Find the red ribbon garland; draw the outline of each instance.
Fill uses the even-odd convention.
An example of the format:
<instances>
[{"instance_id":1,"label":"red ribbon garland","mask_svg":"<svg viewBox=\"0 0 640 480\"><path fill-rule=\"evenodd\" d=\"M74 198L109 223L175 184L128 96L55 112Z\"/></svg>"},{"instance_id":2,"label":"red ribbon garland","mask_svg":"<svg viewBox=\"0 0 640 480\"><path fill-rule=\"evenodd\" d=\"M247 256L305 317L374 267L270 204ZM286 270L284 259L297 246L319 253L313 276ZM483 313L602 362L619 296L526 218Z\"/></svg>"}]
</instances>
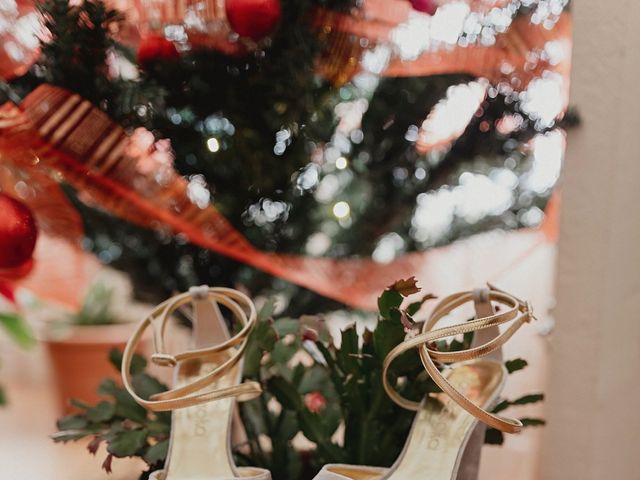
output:
<instances>
[{"instance_id":1,"label":"red ribbon garland","mask_svg":"<svg viewBox=\"0 0 640 480\"><path fill-rule=\"evenodd\" d=\"M384 288L399 278L420 275L433 252L418 252L407 254L387 264L378 264L368 258L330 259L269 253L256 249L211 205L201 209L187 197L187 181L175 172L161 184L137 169L136 162L124 154L130 137L101 111L77 95L57 87L44 84L32 92L18 107L10 103L0 107L0 151L15 161L34 161L56 178L89 195L92 202L111 213L134 223L150 228L160 225L187 236L192 243L239 261L354 307L374 309L377 297Z\"/></svg>"}]
</instances>

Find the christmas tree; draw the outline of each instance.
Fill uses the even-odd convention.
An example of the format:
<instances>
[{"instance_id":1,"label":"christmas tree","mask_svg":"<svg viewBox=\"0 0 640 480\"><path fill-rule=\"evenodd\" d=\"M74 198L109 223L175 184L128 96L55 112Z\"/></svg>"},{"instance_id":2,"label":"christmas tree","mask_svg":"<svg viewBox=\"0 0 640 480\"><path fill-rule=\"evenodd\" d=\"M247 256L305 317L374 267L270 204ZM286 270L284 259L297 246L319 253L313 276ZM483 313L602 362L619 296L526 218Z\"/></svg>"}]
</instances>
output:
<instances>
[{"instance_id":1,"label":"christmas tree","mask_svg":"<svg viewBox=\"0 0 640 480\"><path fill-rule=\"evenodd\" d=\"M464 65L446 68L447 74L430 75L388 74L404 63L415 64L433 49L445 51L508 44L522 26L552 31L567 2L507 2L486 11L474 11L475 5L443 5L434 17L412 10L405 24L392 29L390 41L383 42L340 30L344 17L361 17L378 2L362 5L352 0L273 2L278 23L256 36L257 43L228 29L203 36L207 40L223 35L226 48L214 48L174 19L148 24L138 11L139 33L134 42L130 30L134 10L118 12L97 1L71 6L64 0L50 0L41 6L49 33L36 66L9 84L14 97L23 98L41 82L64 87L98 106L129 131L144 126L158 139L170 138L175 169L188 180L193 202L212 203L255 247L271 252L340 258L358 256L385 263L405 252L422 250L488 229L538 225L558 172L536 181L535 156L528 142L549 132L547 143L557 142L558 122L563 108L561 97L549 113L536 108L535 100L559 88L557 72L535 80L536 64L554 65L552 40L542 50L521 52L528 63L521 72L512 72L487 80L477 80ZM329 311L340 305L241 263L196 246L162 228L143 228L79 200L82 192L67 190L84 219L88 247L103 261L127 272L134 279L138 296L155 302L192 284L243 285L253 293L282 292L288 300L288 313L295 315ZM448 142L437 129L452 123L459 129ZM481 200L475 205L461 205L462 192L471 192ZM437 29L462 19L463 23L445 35ZM407 2L395 0L388 10L411 9ZM471 105L471 111L456 110L456 102Z\"/></svg>"},{"instance_id":2,"label":"christmas tree","mask_svg":"<svg viewBox=\"0 0 640 480\"><path fill-rule=\"evenodd\" d=\"M378 333L388 344L381 350L349 329L343 332L343 350L331 350L329 339L305 338L304 323L290 318L371 304L350 297L380 278L365 273L383 271L397 279L418 265L404 260L404 270L395 268L405 255L443 245L482 231L539 226L559 173L563 144L562 126L576 120L565 113L569 50L567 0L476 1L441 3L395 0L269 0L256 5L249 0L227 0L221 14L219 2L205 10L169 8L174 3L146 2L144 9L131 2L118 11L99 0L87 0L71 5L65 0L47 0L39 6L45 26L40 55L31 67L14 69L11 81L2 82L0 102L19 104L43 133L53 116L65 126L45 132L46 146L35 141L36 161L27 161L30 169L46 162L47 175L59 182L83 220L85 249L132 278L138 298L156 303L193 285L241 286L255 296L278 296L282 318L270 324L271 310L264 313L244 375L260 381L267 392L260 400L247 403L240 411L250 435L250 452L235 451L242 464L268 466L277 478L310 478L323 462L350 462L389 465L397 455L413 416L390 402L380 386L381 360L406 332L396 316L404 296L388 288L396 303L379 316L389 321ZM136 423L142 444L109 455L138 455L157 467L165 459L169 420L159 416L164 430L150 442ZM293 383L314 374L314 388L326 387L323 398L333 400L330 423L319 427L305 402L317 393ZM114 414L97 426L81 418L85 432L78 435L77 417L62 420L60 440L77 439L124 420ZM289 369L288 360L310 343L326 350L312 368ZM317 445L305 467L290 443L299 430ZM67 145L55 135L78 129L87 118L98 118L105 131L91 130ZM345 372L360 373L363 381L348 392L340 392ZM87 158L72 154L91 142L99 146L101 159ZM417 399L434 386L426 379L406 387ZM103 389L116 403L131 401L111 383ZM500 408L542 400L539 394L501 403ZM124 154L101 147L112 139L128 143ZM345 445L337 446L332 438L339 424L345 425ZM386 444L367 434L368 425L385 433ZM271 398L286 406L277 416L267 408ZM471 339L466 337L442 348L469 348ZM263 452L257 436L270 436L272 451ZM508 371L523 369L527 362L515 360ZM99 442L127 432L109 430ZM145 385L162 390L155 381L144 377ZM488 440L498 444L497 431L490 431ZM409 318L423 304L409 305ZM350 282L351 266L359 268Z\"/></svg>"}]
</instances>

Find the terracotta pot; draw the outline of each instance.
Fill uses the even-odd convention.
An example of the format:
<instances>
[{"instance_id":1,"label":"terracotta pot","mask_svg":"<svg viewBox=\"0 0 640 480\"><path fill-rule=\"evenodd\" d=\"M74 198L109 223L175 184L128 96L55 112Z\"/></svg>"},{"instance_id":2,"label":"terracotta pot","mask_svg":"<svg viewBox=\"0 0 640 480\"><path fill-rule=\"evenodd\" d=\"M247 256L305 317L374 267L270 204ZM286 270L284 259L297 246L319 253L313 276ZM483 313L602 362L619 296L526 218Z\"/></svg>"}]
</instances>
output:
<instances>
[{"instance_id":1,"label":"terracotta pot","mask_svg":"<svg viewBox=\"0 0 640 480\"><path fill-rule=\"evenodd\" d=\"M48 339L44 340L51 362L58 390L58 395L61 409L66 413L72 412L73 408L70 404L70 399L76 399L91 403L96 403L100 397L97 392L98 387L105 378L111 378L120 383L120 374L109 361L108 354L113 347L123 350L129 337L135 328L135 324L116 324L114 325L86 326L77 326L71 327L67 335L59 339Z\"/></svg>"}]
</instances>

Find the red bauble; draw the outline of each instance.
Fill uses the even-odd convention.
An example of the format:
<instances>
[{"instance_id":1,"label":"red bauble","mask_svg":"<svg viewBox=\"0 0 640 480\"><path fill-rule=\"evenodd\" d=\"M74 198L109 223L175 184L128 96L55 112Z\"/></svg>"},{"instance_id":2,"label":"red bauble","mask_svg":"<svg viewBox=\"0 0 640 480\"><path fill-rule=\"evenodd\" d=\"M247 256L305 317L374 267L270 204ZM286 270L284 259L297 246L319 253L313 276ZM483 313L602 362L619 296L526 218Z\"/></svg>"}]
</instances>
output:
<instances>
[{"instance_id":1,"label":"red bauble","mask_svg":"<svg viewBox=\"0 0 640 480\"><path fill-rule=\"evenodd\" d=\"M281 9L280 0L226 0L225 4L227 17L230 25L235 32L241 36L248 37L255 41L259 40L273 32L281 17Z\"/></svg>"},{"instance_id":2,"label":"red bauble","mask_svg":"<svg viewBox=\"0 0 640 480\"><path fill-rule=\"evenodd\" d=\"M431 15L435 14L436 10L437 10L438 6L435 0L409 0L414 10L421 12Z\"/></svg>"},{"instance_id":3,"label":"red bauble","mask_svg":"<svg viewBox=\"0 0 640 480\"><path fill-rule=\"evenodd\" d=\"M144 37L140 42L137 57L138 63L144 66L146 64L153 61L169 61L177 59L179 54L174 43L170 41L161 35L154 34Z\"/></svg>"},{"instance_id":4,"label":"red bauble","mask_svg":"<svg viewBox=\"0 0 640 480\"><path fill-rule=\"evenodd\" d=\"M23 265L31 259L35 246L38 232L34 218L29 208L17 200L5 194L0 192L0 269L12 269Z\"/></svg>"}]
</instances>

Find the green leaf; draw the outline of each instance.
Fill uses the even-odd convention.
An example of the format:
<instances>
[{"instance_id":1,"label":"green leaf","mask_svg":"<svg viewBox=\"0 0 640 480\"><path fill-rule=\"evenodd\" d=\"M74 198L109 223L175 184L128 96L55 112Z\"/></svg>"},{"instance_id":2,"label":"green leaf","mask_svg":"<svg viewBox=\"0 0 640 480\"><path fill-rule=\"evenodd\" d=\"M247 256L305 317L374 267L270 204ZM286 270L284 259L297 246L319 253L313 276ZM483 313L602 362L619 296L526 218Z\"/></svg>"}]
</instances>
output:
<instances>
[{"instance_id":1,"label":"green leaf","mask_svg":"<svg viewBox=\"0 0 640 480\"><path fill-rule=\"evenodd\" d=\"M76 441L86 437L93 434L93 432L88 430L80 429L75 430L62 430L54 433L49 436L54 442L59 443L65 443L69 441Z\"/></svg>"},{"instance_id":2,"label":"green leaf","mask_svg":"<svg viewBox=\"0 0 640 480\"><path fill-rule=\"evenodd\" d=\"M357 356L359 353L358 342L359 340L355 326L351 326L342 331L341 344L336 356L336 360L341 369L345 372L355 373L359 371L359 366Z\"/></svg>"},{"instance_id":3,"label":"green leaf","mask_svg":"<svg viewBox=\"0 0 640 480\"><path fill-rule=\"evenodd\" d=\"M170 417L166 423L161 416L158 416L158 421L152 421L147 423L146 426L149 432L149 435L153 436L157 436L167 434L170 432ZM168 413L166 412L158 412L161 413Z\"/></svg>"},{"instance_id":4,"label":"green leaf","mask_svg":"<svg viewBox=\"0 0 640 480\"><path fill-rule=\"evenodd\" d=\"M305 409L299 413L301 430L308 439L317 444L318 448L322 455L326 455L341 463L346 461L346 453L342 448L331 441L331 435L327 430L323 419L323 415L317 415L312 413Z\"/></svg>"},{"instance_id":5,"label":"green leaf","mask_svg":"<svg viewBox=\"0 0 640 480\"><path fill-rule=\"evenodd\" d=\"M113 394L116 401L116 415L120 417L138 422L145 422L147 419L147 412L144 407L143 407L136 402L126 390L122 389L119 389Z\"/></svg>"},{"instance_id":6,"label":"green leaf","mask_svg":"<svg viewBox=\"0 0 640 480\"><path fill-rule=\"evenodd\" d=\"M260 309L257 316L258 322L263 322L267 320L272 317L275 311L276 305L276 300L273 298L268 298L265 302Z\"/></svg>"},{"instance_id":7,"label":"green leaf","mask_svg":"<svg viewBox=\"0 0 640 480\"><path fill-rule=\"evenodd\" d=\"M142 448L147 444L147 439L148 431L143 429L144 430L126 430L114 432L108 440L107 451L117 457L121 457L134 456Z\"/></svg>"},{"instance_id":8,"label":"green leaf","mask_svg":"<svg viewBox=\"0 0 640 480\"><path fill-rule=\"evenodd\" d=\"M275 376L268 381L268 391L273 394L281 405L285 408L291 410L300 411L304 409L304 405L301 396L292 384L282 377L279 376Z\"/></svg>"},{"instance_id":9,"label":"green leaf","mask_svg":"<svg viewBox=\"0 0 640 480\"><path fill-rule=\"evenodd\" d=\"M403 300L402 295L398 292L394 290L385 290L382 294L378 299L378 308L381 316L386 319L390 319L390 312L394 309L399 308Z\"/></svg>"},{"instance_id":10,"label":"green leaf","mask_svg":"<svg viewBox=\"0 0 640 480\"><path fill-rule=\"evenodd\" d=\"M125 389L117 385L113 379L105 379L99 386L98 391L101 395L110 396L115 400L116 415L120 417L138 422L145 422L147 419L147 413L145 409L137 403Z\"/></svg>"},{"instance_id":11,"label":"green leaf","mask_svg":"<svg viewBox=\"0 0 640 480\"><path fill-rule=\"evenodd\" d=\"M114 396L118 390L120 390L116 383L113 379L109 378L103 380L100 384L98 388L98 393L103 396Z\"/></svg>"},{"instance_id":12,"label":"green leaf","mask_svg":"<svg viewBox=\"0 0 640 480\"><path fill-rule=\"evenodd\" d=\"M270 354L270 358L274 363L279 364L286 364L295 354L298 350L297 345L295 344L288 345L282 342L277 342L275 346Z\"/></svg>"},{"instance_id":13,"label":"green leaf","mask_svg":"<svg viewBox=\"0 0 640 480\"><path fill-rule=\"evenodd\" d=\"M342 421L342 412L338 402L327 399L327 403L324 409L316 414L311 413L314 416L319 417L320 421L320 428L326 438L330 439L339 427Z\"/></svg>"},{"instance_id":14,"label":"green leaf","mask_svg":"<svg viewBox=\"0 0 640 480\"><path fill-rule=\"evenodd\" d=\"M399 308L394 308L389 311L389 320L394 323L398 323L402 324L401 319L402 321L402 312ZM403 327L404 329L404 324Z\"/></svg>"},{"instance_id":15,"label":"green leaf","mask_svg":"<svg viewBox=\"0 0 640 480\"><path fill-rule=\"evenodd\" d=\"M152 395L166 391L167 391L168 387L155 378L147 374L140 373L132 377L132 383L135 390L142 398L149 399Z\"/></svg>"},{"instance_id":16,"label":"green leaf","mask_svg":"<svg viewBox=\"0 0 640 480\"><path fill-rule=\"evenodd\" d=\"M0 385L0 406L5 406L7 403L7 398L4 390Z\"/></svg>"},{"instance_id":17,"label":"green leaf","mask_svg":"<svg viewBox=\"0 0 640 480\"><path fill-rule=\"evenodd\" d=\"M544 394L540 393L536 394L531 394L523 396L515 400L510 402L511 405L522 405L536 403L544 400Z\"/></svg>"},{"instance_id":18,"label":"green leaf","mask_svg":"<svg viewBox=\"0 0 640 480\"><path fill-rule=\"evenodd\" d=\"M100 283L97 283L91 287L85 297L83 305L79 311L70 316L71 323L78 325L104 325L113 324L115 320L111 309L113 293L113 290Z\"/></svg>"},{"instance_id":19,"label":"green leaf","mask_svg":"<svg viewBox=\"0 0 640 480\"><path fill-rule=\"evenodd\" d=\"M265 320L258 322L249 338L247 347L245 353L243 373L245 377L257 379L260 369L263 353L272 351L278 339L277 334L269 320Z\"/></svg>"},{"instance_id":20,"label":"green leaf","mask_svg":"<svg viewBox=\"0 0 640 480\"><path fill-rule=\"evenodd\" d=\"M86 413L87 419L92 422L97 423L105 422L111 419L114 415L116 410L115 405L110 402L103 400L95 406L88 409Z\"/></svg>"},{"instance_id":21,"label":"green leaf","mask_svg":"<svg viewBox=\"0 0 640 480\"><path fill-rule=\"evenodd\" d=\"M247 378L257 379L260 369L261 361L263 356L263 352L260 348L256 339L250 336L244 356L243 376Z\"/></svg>"},{"instance_id":22,"label":"green leaf","mask_svg":"<svg viewBox=\"0 0 640 480\"><path fill-rule=\"evenodd\" d=\"M524 369L528 364L526 360L519 358L516 359L505 361L505 366L509 374L516 372L516 371Z\"/></svg>"},{"instance_id":23,"label":"green leaf","mask_svg":"<svg viewBox=\"0 0 640 480\"><path fill-rule=\"evenodd\" d=\"M167 456L169 444L169 439L163 440L150 447L145 454L143 458L147 464L152 465L160 461L164 461Z\"/></svg>"},{"instance_id":24,"label":"green leaf","mask_svg":"<svg viewBox=\"0 0 640 480\"><path fill-rule=\"evenodd\" d=\"M259 435L268 433L268 429L265 420L265 415L269 413L263 411L263 404L259 398L250 401L239 403L242 415L243 424L244 424L250 438L258 438Z\"/></svg>"},{"instance_id":25,"label":"green leaf","mask_svg":"<svg viewBox=\"0 0 640 480\"><path fill-rule=\"evenodd\" d=\"M336 374L342 374L337 365L333 356L332 355L330 350L321 342L315 342L315 343L325 362L330 371Z\"/></svg>"},{"instance_id":26,"label":"green leaf","mask_svg":"<svg viewBox=\"0 0 640 480\"><path fill-rule=\"evenodd\" d=\"M536 418L530 418L524 417L526 418L519 418L522 423L524 427L529 427L542 426L546 425L546 421L544 419Z\"/></svg>"},{"instance_id":27,"label":"green leaf","mask_svg":"<svg viewBox=\"0 0 640 480\"><path fill-rule=\"evenodd\" d=\"M498 413L506 409L511 406L522 405L530 404L539 402L544 400L544 394L539 393L537 394L529 394L512 401L508 400L504 400L494 407L493 413Z\"/></svg>"},{"instance_id":28,"label":"green leaf","mask_svg":"<svg viewBox=\"0 0 640 480\"><path fill-rule=\"evenodd\" d=\"M483 443L493 445L502 445L504 441L504 434L500 431L494 428L487 428L485 435L485 439Z\"/></svg>"},{"instance_id":29,"label":"green leaf","mask_svg":"<svg viewBox=\"0 0 640 480\"><path fill-rule=\"evenodd\" d=\"M373 343L376 357L381 361L383 360L392 349L403 341L405 337L405 332L401 322L393 322L389 320L380 320L377 325L373 333Z\"/></svg>"},{"instance_id":30,"label":"green leaf","mask_svg":"<svg viewBox=\"0 0 640 480\"><path fill-rule=\"evenodd\" d=\"M466 349L470 348L473 343L474 337L475 337L475 333L476 332L472 331L464 334L463 337L464 348Z\"/></svg>"},{"instance_id":31,"label":"green leaf","mask_svg":"<svg viewBox=\"0 0 640 480\"><path fill-rule=\"evenodd\" d=\"M493 408L492 413L498 413L502 411L507 409L510 405L510 402L506 400L504 400L500 402Z\"/></svg>"},{"instance_id":32,"label":"green leaf","mask_svg":"<svg viewBox=\"0 0 640 480\"><path fill-rule=\"evenodd\" d=\"M88 423L86 418L80 415L69 415L61 417L57 420L56 425L59 430L72 430L83 429L87 427Z\"/></svg>"},{"instance_id":33,"label":"green leaf","mask_svg":"<svg viewBox=\"0 0 640 480\"><path fill-rule=\"evenodd\" d=\"M310 368L305 369L303 376L299 385L298 386L298 390L303 394L309 393L315 391L322 391L323 395L327 396L327 387L331 385L327 370L319 365L315 365Z\"/></svg>"},{"instance_id":34,"label":"green leaf","mask_svg":"<svg viewBox=\"0 0 640 480\"><path fill-rule=\"evenodd\" d=\"M130 371L131 375L135 375L139 373L143 372L146 367L147 363L146 359L140 355L136 353L133 357L131 363ZM123 357L123 352L116 348L114 348L109 351L109 359L112 365L119 371L121 370L122 361Z\"/></svg>"},{"instance_id":35,"label":"green leaf","mask_svg":"<svg viewBox=\"0 0 640 480\"><path fill-rule=\"evenodd\" d=\"M300 418L301 428L303 433L310 441L318 443L328 441L328 436L323 428L323 420L321 416L312 413L308 411L301 412Z\"/></svg>"},{"instance_id":36,"label":"green leaf","mask_svg":"<svg viewBox=\"0 0 640 480\"><path fill-rule=\"evenodd\" d=\"M300 391L300 384L302 381L304 376L308 369L301 363L297 363L293 368L291 377L291 381L298 391Z\"/></svg>"},{"instance_id":37,"label":"green leaf","mask_svg":"<svg viewBox=\"0 0 640 480\"><path fill-rule=\"evenodd\" d=\"M81 410L87 410L91 408L91 405L83 401L76 399L71 399L70 402L71 406L72 406Z\"/></svg>"},{"instance_id":38,"label":"green leaf","mask_svg":"<svg viewBox=\"0 0 640 480\"><path fill-rule=\"evenodd\" d=\"M459 351L465 348L464 342L458 340L454 338L449 344L448 347L448 351L453 351L451 352Z\"/></svg>"},{"instance_id":39,"label":"green leaf","mask_svg":"<svg viewBox=\"0 0 640 480\"><path fill-rule=\"evenodd\" d=\"M283 410L280 417L278 422L276 435L279 439L285 441L291 441L300 430L297 413L290 410Z\"/></svg>"},{"instance_id":40,"label":"green leaf","mask_svg":"<svg viewBox=\"0 0 640 480\"><path fill-rule=\"evenodd\" d=\"M269 352L273 349L278 339L278 335L270 323L265 321L258 325L253 332L260 348L265 351Z\"/></svg>"},{"instance_id":41,"label":"green leaf","mask_svg":"<svg viewBox=\"0 0 640 480\"><path fill-rule=\"evenodd\" d=\"M299 320L290 318L282 318L274 321L273 327L279 337L281 338L287 335L296 334L299 330L300 324Z\"/></svg>"},{"instance_id":42,"label":"green leaf","mask_svg":"<svg viewBox=\"0 0 640 480\"><path fill-rule=\"evenodd\" d=\"M0 324L14 341L20 346L24 348L31 348L37 343L30 328L19 315L11 313L0 313Z\"/></svg>"},{"instance_id":43,"label":"green leaf","mask_svg":"<svg viewBox=\"0 0 640 480\"><path fill-rule=\"evenodd\" d=\"M412 316L416 314L420 309L421 308L423 303L421 302L415 302L410 304L409 304L406 309L406 313L410 316Z\"/></svg>"}]
</instances>

